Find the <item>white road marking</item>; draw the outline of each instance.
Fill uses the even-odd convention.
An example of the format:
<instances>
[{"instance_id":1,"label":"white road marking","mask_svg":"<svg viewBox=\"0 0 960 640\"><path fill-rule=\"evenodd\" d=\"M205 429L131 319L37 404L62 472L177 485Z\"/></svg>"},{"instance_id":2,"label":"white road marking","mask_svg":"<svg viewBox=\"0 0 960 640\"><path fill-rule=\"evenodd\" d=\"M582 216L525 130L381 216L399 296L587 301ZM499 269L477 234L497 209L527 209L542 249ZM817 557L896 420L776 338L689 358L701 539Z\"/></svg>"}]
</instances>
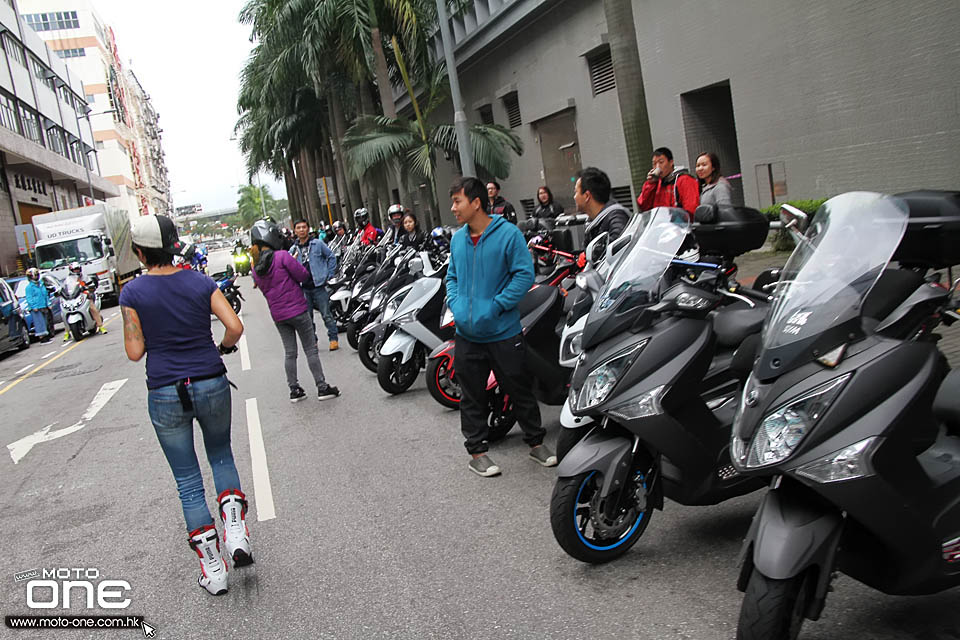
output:
<instances>
[{"instance_id":1,"label":"white road marking","mask_svg":"<svg viewBox=\"0 0 960 640\"><path fill-rule=\"evenodd\" d=\"M0 386L1 386L7 381L3 380L5 381L0 381Z\"/></svg>"},{"instance_id":2,"label":"white road marking","mask_svg":"<svg viewBox=\"0 0 960 640\"><path fill-rule=\"evenodd\" d=\"M128 379L123 379L104 384L98 392L78 422L68 427L54 431L49 431L57 422L46 426L40 430L7 446L15 465L37 444L54 440L76 432L84 428L121 388Z\"/></svg>"},{"instance_id":3,"label":"white road marking","mask_svg":"<svg viewBox=\"0 0 960 640\"><path fill-rule=\"evenodd\" d=\"M241 367L244 372L251 369L250 357L246 337L245 335L240 338L238 345L240 353L241 363Z\"/></svg>"},{"instance_id":4,"label":"white road marking","mask_svg":"<svg viewBox=\"0 0 960 640\"><path fill-rule=\"evenodd\" d=\"M251 398L246 400L247 423L251 455L252 471L254 483L255 502L258 521L266 521L276 517L272 492L258 409L257 398Z\"/></svg>"},{"instance_id":5,"label":"white road marking","mask_svg":"<svg viewBox=\"0 0 960 640\"><path fill-rule=\"evenodd\" d=\"M55 351L51 351L42 357L41 360L44 360L52 356L56 353Z\"/></svg>"},{"instance_id":6,"label":"white road marking","mask_svg":"<svg viewBox=\"0 0 960 640\"><path fill-rule=\"evenodd\" d=\"M14 373L18 375L26 371L32 367L33 366L35 366L33 364L29 364Z\"/></svg>"}]
</instances>

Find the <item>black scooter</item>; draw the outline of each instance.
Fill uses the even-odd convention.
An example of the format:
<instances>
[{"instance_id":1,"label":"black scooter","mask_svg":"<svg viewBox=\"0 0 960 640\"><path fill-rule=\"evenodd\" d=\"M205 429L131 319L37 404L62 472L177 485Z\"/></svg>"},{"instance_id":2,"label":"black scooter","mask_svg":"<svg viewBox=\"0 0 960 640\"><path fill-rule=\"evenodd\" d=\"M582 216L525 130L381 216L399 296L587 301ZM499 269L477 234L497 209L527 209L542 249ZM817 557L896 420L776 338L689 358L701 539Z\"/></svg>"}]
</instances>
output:
<instances>
[{"instance_id":1,"label":"black scooter","mask_svg":"<svg viewBox=\"0 0 960 640\"><path fill-rule=\"evenodd\" d=\"M745 640L794 640L805 619L818 620L837 570L885 593L899 595L931 594L960 584L960 372L949 373L932 331L942 321L956 320L954 293L959 282L950 289L926 271L960 264L960 192L916 192L897 197L855 192L832 198L819 209L784 269L771 313L734 427L731 452L738 475L773 480L745 540L738 588L745 593L736 637ZM788 228L803 228L805 216L787 207L783 216Z\"/></svg>"}]
</instances>

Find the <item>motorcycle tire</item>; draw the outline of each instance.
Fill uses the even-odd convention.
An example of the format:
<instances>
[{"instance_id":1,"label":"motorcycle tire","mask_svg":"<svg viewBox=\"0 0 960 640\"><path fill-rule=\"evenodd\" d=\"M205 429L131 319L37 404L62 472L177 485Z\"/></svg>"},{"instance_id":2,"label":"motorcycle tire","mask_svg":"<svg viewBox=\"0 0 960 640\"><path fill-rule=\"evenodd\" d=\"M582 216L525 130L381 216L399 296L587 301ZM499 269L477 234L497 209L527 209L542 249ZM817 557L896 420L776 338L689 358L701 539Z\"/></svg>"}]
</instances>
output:
<instances>
[{"instance_id":1,"label":"motorcycle tire","mask_svg":"<svg viewBox=\"0 0 960 640\"><path fill-rule=\"evenodd\" d=\"M388 356L380 356L377 365L377 373L378 381L382 389L388 393L396 395L407 391L415 382L420 370L416 353L407 363L400 363L402 357L399 353Z\"/></svg>"},{"instance_id":2,"label":"motorcycle tire","mask_svg":"<svg viewBox=\"0 0 960 640\"><path fill-rule=\"evenodd\" d=\"M379 349L379 345L376 344L374 332L368 332L358 337L358 354L362 364L370 371L374 373L378 373Z\"/></svg>"},{"instance_id":3,"label":"motorcycle tire","mask_svg":"<svg viewBox=\"0 0 960 640\"><path fill-rule=\"evenodd\" d=\"M596 504L598 500L597 493L601 491L603 475L596 471L592 471L577 476L557 479L550 503L550 520L555 539L564 551L572 557L585 563L598 564L611 561L625 554L639 539L645 531L654 510L648 500L642 509L633 503L615 523L603 523L618 532L615 538L596 534L595 508L602 508L602 503ZM650 488L646 487L649 496Z\"/></svg>"},{"instance_id":4,"label":"motorcycle tire","mask_svg":"<svg viewBox=\"0 0 960 640\"><path fill-rule=\"evenodd\" d=\"M21 323L21 342L19 346L18 344L18 349L22 351L27 349L31 346L29 329L25 321Z\"/></svg>"},{"instance_id":5,"label":"motorcycle tire","mask_svg":"<svg viewBox=\"0 0 960 640\"><path fill-rule=\"evenodd\" d=\"M762 639L795 640L799 635L805 616L805 611L813 595L814 581L810 579L813 575L808 571L792 578L783 580L768 578L754 568L749 579L741 608L737 632L737 640L758 640Z\"/></svg>"},{"instance_id":6,"label":"motorcycle tire","mask_svg":"<svg viewBox=\"0 0 960 640\"><path fill-rule=\"evenodd\" d=\"M69 324L69 330L74 341L78 342L82 340L84 336L84 332L82 328L80 322L76 323Z\"/></svg>"},{"instance_id":7,"label":"motorcycle tire","mask_svg":"<svg viewBox=\"0 0 960 640\"><path fill-rule=\"evenodd\" d=\"M228 299L234 312L236 313L240 313L242 305L239 297L233 296Z\"/></svg>"},{"instance_id":8,"label":"motorcycle tire","mask_svg":"<svg viewBox=\"0 0 960 640\"><path fill-rule=\"evenodd\" d=\"M355 323L351 321L348 321L346 331L347 341L351 348L359 351L359 329Z\"/></svg>"},{"instance_id":9,"label":"motorcycle tire","mask_svg":"<svg viewBox=\"0 0 960 640\"><path fill-rule=\"evenodd\" d=\"M451 359L446 357L432 359L427 363L425 377L426 386L431 396L441 405L450 409L459 409L460 403L460 388L454 378L450 377L449 370Z\"/></svg>"},{"instance_id":10,"label":"motorcycle tire","mask_svg":"<svg viewBox=\"0 0 960 640\"><path fill-rule=\"evenodd\" d=\"M504 439L516 423L516 417L513 410L513 404L497 387L488 393L489 412L488 417L488 442L494 442Z\"/></svg>"}]
</instances>

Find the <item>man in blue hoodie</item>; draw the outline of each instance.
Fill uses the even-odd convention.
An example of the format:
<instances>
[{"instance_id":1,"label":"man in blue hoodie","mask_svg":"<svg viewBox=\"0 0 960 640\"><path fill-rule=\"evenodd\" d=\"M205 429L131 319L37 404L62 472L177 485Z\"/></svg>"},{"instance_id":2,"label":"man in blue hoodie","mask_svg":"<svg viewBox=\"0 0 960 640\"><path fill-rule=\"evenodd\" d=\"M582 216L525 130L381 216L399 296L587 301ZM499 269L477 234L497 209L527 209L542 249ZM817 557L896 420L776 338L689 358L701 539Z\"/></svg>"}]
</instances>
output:
<instances>
[{"instance_id":1,"label":"man in blue hoodie","mask_svg":"<svg viewBox=\"0 0 960 640\"><path fill-rule=\"evenodd\" d=\"M456 323L456 376L461 389L460 415L466 450L473 456L468 468L484 477L499 475L501 469L488 458L488 409L486 399L486 383L492 369L500 386L510 397L526 443L531 447L530 457L543 466L557 465L557 457L543 442L545 431L542 427L538 404L529 386L524 359L525 351L518 305L534 281L534 267L521 231L499 215L489 216L487 192L483 183L471 176L456 179L451 187L452 211L463 226L453 235L447 278L447 302Z\"/></svg>"}]
</instances>

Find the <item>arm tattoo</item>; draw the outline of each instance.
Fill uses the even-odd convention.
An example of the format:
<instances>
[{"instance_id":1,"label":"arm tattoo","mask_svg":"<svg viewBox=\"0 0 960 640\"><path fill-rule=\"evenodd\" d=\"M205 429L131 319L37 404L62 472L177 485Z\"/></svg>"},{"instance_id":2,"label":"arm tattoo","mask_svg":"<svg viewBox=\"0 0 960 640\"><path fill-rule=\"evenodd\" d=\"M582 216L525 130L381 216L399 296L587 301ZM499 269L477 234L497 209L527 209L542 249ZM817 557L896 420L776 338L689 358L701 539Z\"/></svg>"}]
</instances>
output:
<instances>
[{"instance_id":1,"label":"arm tattoo","mask_svg":"<svg viewBox=\"0 0 960 640\"><path fill-rule=\"evenodd\" d=\"M144 337L140 325L131 313L127 307L121 306L121 311L124 324L124 334L127 338L135 341L144 342Z\"/></svg>"}]
</instances>

